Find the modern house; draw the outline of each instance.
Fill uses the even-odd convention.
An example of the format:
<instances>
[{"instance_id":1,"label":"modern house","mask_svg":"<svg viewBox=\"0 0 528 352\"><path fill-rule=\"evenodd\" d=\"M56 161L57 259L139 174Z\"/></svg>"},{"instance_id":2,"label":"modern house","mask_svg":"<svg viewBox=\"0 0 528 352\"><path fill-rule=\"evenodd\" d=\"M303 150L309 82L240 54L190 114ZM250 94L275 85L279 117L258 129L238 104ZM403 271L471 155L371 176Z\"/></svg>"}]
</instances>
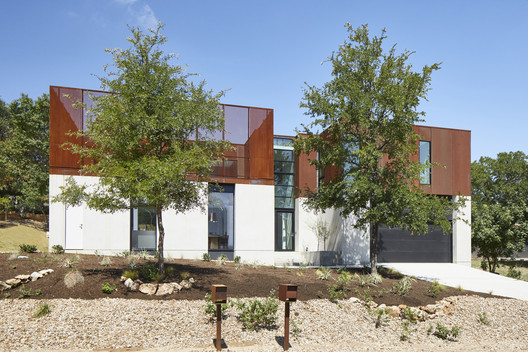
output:
<instances>
[{"instance_id":1,"label":"modern house","mask_svg":"<svg viewBox=\"0 0 528 352\"><path fill-rule=\"evenodd\" d=\"M290 143L294 136L273 136L273 109L222 104L226 131L219 137L228 141L236 148L225 155L225 161L213 166L213 177L222 187L222 192L210 186L208 212L197 210L182 214L166 211L163 215L165 231L165 256L179 258L201 258L204 253L210 253L213 258L225 253L230 258L240 256L244 261L278 265L301 263L316 265L323 263L338 265L366 265L369 261L369 242L367 233L354 229L350 225L354 218L342 218L338 210L330 209L323 214L316 215L302 207L304 199L298 190L309 187L315 190L322 175L309 165L309 159L316 156L303 154L296 158ZM434 168L420 177L420 182L427 193L451 197L467 197L466 208L459 214L453 214L452 233L448 235L433 231L426 235L411 236L404 231L396 229L380 229L379 262L450 262L470 265L471 246L470 205L470 131L421 126L414 126L420 137L419 160L435 162L446 166ZM136 208L112 214L104 214L90 209L83 205L71 207L60 203L50 203L49 246L60 244L68 251L86 253L117 253L127 250L157 250L155 211L148 208ZM99 91L50 86L50 199L58 194L68 177L74 177L78 183L88 185L97 182L96 177L80 175L81 159L61 147L62 143L74 141L66 132L83 130L86 126L87 117L83 109L74 109L71 101L80 100L89 106L91 102L90 95L105 94ZM325 223L329 237L323 241L316 236L315 226L322 221Z\"/></svg>"}]
</instances>

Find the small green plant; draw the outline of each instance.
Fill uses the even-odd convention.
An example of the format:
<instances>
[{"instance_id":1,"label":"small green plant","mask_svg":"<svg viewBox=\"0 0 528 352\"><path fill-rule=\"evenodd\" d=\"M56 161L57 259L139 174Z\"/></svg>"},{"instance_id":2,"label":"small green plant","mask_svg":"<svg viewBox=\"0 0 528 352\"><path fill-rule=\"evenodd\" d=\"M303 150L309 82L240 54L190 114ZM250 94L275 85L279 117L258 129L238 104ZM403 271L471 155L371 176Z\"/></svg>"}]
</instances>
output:
<instances>
[{"instance_id":1,"label":"small green plant","mask_svg":"<svg viewBox=\"0 0 528 352\"><path fill-rule=\"evenodd\" d=\"M116 285L114 284L112 285L108 282L104 282L101 287L103 293L110 294L115 290L116 290Z\"/></svg>"},{"instance_id":2,"label":"small green plant","mask_svg":"<svg viewBox=\"0 0 528 352\"><path fill-rule=\"evenodd\" d=\"M99 263L100 265L105 266L110 266L112 263L112 261L110 257L107 257L105 255Z\"/></svg>"},{"instance_id":3,"label":"small green plant","mask_svg":"<svg viewBox=\"0 0 528 352\"><path fill-rule=\"evenodd\" d=\"M459 291L464 291L464 290L461 285L459 285L455 288Z\"/></svg>"},{"instance_id":4,"label":"small green plant","mask_svg":"<svg viewBox=\"0 0 528 352\"><path fill-rule=\"evenodd\" d=\"M241 261L241 257L237 255L237 256L234 257L234 263L240 263Z\"/></svg>"},{"instance_id":5,"label":"small green plant","mask_svg":"<svg viewBox=\"0 0 528 352\"><path fill-rule=\"evenodd\" d=\"M139 278L139 272L136 270L124 270L122 274L123 277L130 278L131 280L135 280Z\"/></svg>"},{"instance_id":6,"label":"small green plant","mask_svg":"<svg viewBox=\"0 0 528 352\"><path fill-rule=\"evenodd\" d=\"M380 309L373 310L372 313L375 317L375 327L378 328L386 324L390 321L389 310L385 308L378 308Z\"/></svg>"},{"instance_id":7,"label":"small green plant","mask_svg":"<svg viewBox=\"0 0 528 352\"><path fill-rule=\"evenodd\" d=\"M12 266L12 269L16 269L17 267L16 263L15 265Z\"/></svg>"},{"instance_id":8,"label":"small green plant","mask_svg":"<svg viewBox=\"0 0 528 352\"><path fill-rule=\"evenodd\" d=\"M279 302L275 297L275 292L272 290L264 301L257 299L252 299L247 302L241 301L237 301L237 308L239 311L237 319L243 324L245 329L252 330L258 330L262 328L270 329L276 327L277 313Z\"/></svg>"},{"instance_id":9,"label":"small green plant","mask_svg":"<svg viewBox=\"0 0 528 352\"><path fill-rule=\"evenodd\" d=\"M42 294L42 291L40 289L36 289L35 291L35 295L38 296Z\"/></svg>"},{"instance_id":10,"label":"small green plant","mask_svg":"<svg viewBox=\"0 0 528 352\"><path fill-rule=\"evenodd\" d=\"M11 294L9 292L5 292L4 294L4 298L7 299L11 297Z\"/></svg>"},{"instance_id":11,"label":"small green plant","mask_svg":"<svg viewBox=\"0 0 528 352\"><path fill-rule=\"evenodd\" d=\"M410 322L406 320L402 322L402 331L400 335L400 341L408 341L410 337L410 333L416 331L416 328L412 329L410 329Z\"/></svg>"},{"instance_id":12,"label":"small green plant","mask_svg":"<svg viewBox=\"0 0 528 352\"><path fill-rule=\"evenodd\" d=\"M26 290L24 285L22 285L18 290L20 294L19 294L18 298L26 298L31 296L32 295L31 288L28 290Z\"/></svg>"},{"instance_id":13,"label":"small green plant","mask_svg":"<svg viewBox=\"0 0 528 352\"><path fill-rule=\"evenodd\" d=\"M153 281L157 281L158 278L159 280L159 271L157 265L153 262L149 261L144 265L142 266L141 271L141 277L146 281L152 282Z\"/></svg>"},{"instance_id":14,"label":"small green plant","mask_svg":"<svg viewBox=\"0 0 528 352\"><path fill-rule=\"evenodd\" d=\"M53 245L52 248L52 253L55 254L64 254L65 251L62 245L60 245L56 244L58 245Z\"/></svg>"},{"instance_id":15,"label":"small green plant","mask_svg":"<svg viewBox=\"0 0 528 352\"><path fill-rule=\"evenodd\" d=\"M19 247L21 252L26 253L33 253L37 252L37 247L36 245L28 244L20 244Z\"/></svg>"},{"instance_id":16,"label":"small green plant","mask_svg":"<svg viewBox=\"0 0 528 352\"><path fill-rule=\"evenodd\" d=\"M255 261L251 263L252 268L255 270L259 268L259 266L258 261Z\"/></svg>"},{"instance_id":17,"label":"small green plant","mask_svg":"<svg viewBox=\"0 0 528 352\"><path fill-rule=\"evenodd\" d=\"M240 270L243 266L243 263L239 262L236 262L235 264L235 268L236 270Z\"/></svg>"},{"instance_id":18,"label":"small green plant","mask_svg":"<svg viewBox=\"0 0 528 352\"><path fill-rule=\"evenodd\" d=\"M35 318L39 318L44 316L50 313L51 311L50 307L49 306L46 302L44 302L40 304L39 307L34 315Z\"/></svg>"},{"instance_id":19,"label":"small green plant","mask_svg":"<svg viewBox=\"0 0 528 352\"><path fill-rule=\"evenodd\" d=\"M186 280L190 277L190 273L187 271L182 271L184 272L180 272L180 276L182 280Z\"/></svg>"},{"instance_id":20,"label":"small green plant","mask_svg":"<svg viewBox=\"0 0 528 352\"><path fill-rule=\"evenodd\" d=\"M436 298L441 291L445 290L445 286L441 285L437 280L434 280L431 284L431 285L427 287L427 294L432 297L435 298Z\"/></svg>"},{"instance_id":21,"label":"small green plant","mask_svg":"<svg viewBox=\"0 0 528 352\"><path fill-rule=\"evenodd\" d=\"M137 258L133 256L128 256L130 257L126 258L127 261L130 268L130 269L135 270L137 268L138 264Z\"/></svg>"},{"instance_id":22,"label":"small green plant","mask_svg":"<svg viewBox=\"0 0 528 352\"><path fill-rule=\"evenodd\" d=\"M317 278L321 280L328 280L331 276L331 268L325 267L321 267L316 270L316 272Z\"/></svg>"},{"instance_id":23,"label":"small green plant","mask_svg":"<svg viewBox=\"0 0 528 352\"><path fill-rule=\"evenodd\" d=\"M363 286L372 285L376 286L376 285L381 283L382 279L381 275L377 274L360 275L356 273L356 274L353 275L353 279L357 280L359 285L363 287Z\"/></svg>"},{"instance_id":24,"label":"small green plant","mask_svg":"<svg viewBox=\"0 0 528 352\"><path fill-rule=\"evenodd\" d=\"M483 313L478 313L478 320L481 324L485 325L489 325L490 323L489 319L488 321L487 313L485 312L481 312Z\"/></svg>"},{"instance_id":25,"label":"small green plant","mask_svg":"<svg viewBox=\"0 0 528 352\"><path fill-rule=\"evenodd\" d=\"M401 312L402 318L412 323L416 323L420 320L421 316L421 311L415 308L407 307L401 308Z\"/></svg>"},{"instance_id":26,"label":"small green plant","mask_svg":"<svg viewBox=\"0 0 528 352\"><path fill-rule=\"evenodd\" d=\"M149 255L148 251L144 250L143 250L138 253L138 257L141 259L148 259L150 255Z\"/></svg>"},{"instance_id":27,"label":"small green plant","mask_svg":"<svg viewBox=\"0 0 528 352\"><path fill-rule=\"evenodd\" d=\"M397 294L401 296L404 296L408 294L412 287L412 282L417 281L413 278L408 276L405 276L397 282L393 283L392 287L392 291Z\"/></svg>"},{"instance_id":28,"label":"small green plant","mask_svg":"<svg viewBox=\"0 0 528 352\"><path fill-rule=\"evenodd\" d=\"M94 253L94 255L98 257L102 255L101 254L98 250L95 250Z\"/></svg>"},{"instance_id":29,"label":"small green plant","mask_svg":"<svg viewBox=\"0 0 528 352\"><path fill-rule=\"evenodd\" d=\"M293 336L299 336L302 331L302 329L300 326L302 323L302 321L295 319L291 318L293 319L290 319L290 324L291 330L290 330Z\"/></svg>"},{"instance_id":30,"label":"small green plant","mask_svg":"<svg viewBox=\"0 0 528 352\"><path fill-rule=\"evenodd\" d=\"M456 339L460 333L461 329L459 326L454 326L450 329L444 326L440 323L437 323L436 328L436 330L431 333L435 336L444 340L450 339ZM432 330L432 326L431 326L428 331L429 334Z\"/></svg>"},{"instance_id":31,"label":"small green plant","mask_svg":"<svg viewBox=\"0 0 528 352\"><path fill-rule=\"evenodd\" d=\"M210 322L214 322L216 318L216 310L217 306L216 304L212 302L212 298L211 294L206 294L205 297L204 312L209 316L209 320ZM226 318L227 317L226 312L228 308L232 306L232 303L229 303L225 304L221 304L221 309L222 319Z\"/></svg>"},{"instance_id":32,"label":"small green plant","mask_svg":"<svg viewBox=\"0 0 528 352\"><path fill-rule=\"evenodd\" d=\"M218 266L225 265L226 262L228 258L227 257L225 254L223 254L219 256L216 261L216 265Z\"/></svg>"},{"instance_id":33,"label":"small green plant","mask_svg":"<svg viewBox=\"0 0 528 352\"><path fill-rule=\"evenodd\" d=\"M210 262L211 258L209 253L203 253L202 258L203 261Z\"/></svg>"},{"instance_id":34,"label":"small green plant","mask_svg":"<svg viewBox=\"0 0 528 352\"><path fill-rule=\"evenodd\" d=\"M119 253L119 255L125 258L127 258L133 254L130 250L123 250L123 251Z\"/></svg>"},{"instance_id":35,"label":"small green plant","mask_svg":"<svg viewBox=\"0 0 528 352\"><path fill-rule=\"evenodd\" d=\"M510 265L508 269L507 276L508 277L519 280L521 279L522 275L521 271L517 269L515 265Z\"/></svg>"},{"instance_id":36,"label":"small green plant","mask_svg":"<svg viewBox=\"0 0 528 352\"><path fill-rule=\"evenodd\" d=\"M63 267L73 268L75 264L76 264L79 262L79 258L76 254L76 256L70 257L65 259L63 265L65 266Z\"/></svg>"}]
</instances>

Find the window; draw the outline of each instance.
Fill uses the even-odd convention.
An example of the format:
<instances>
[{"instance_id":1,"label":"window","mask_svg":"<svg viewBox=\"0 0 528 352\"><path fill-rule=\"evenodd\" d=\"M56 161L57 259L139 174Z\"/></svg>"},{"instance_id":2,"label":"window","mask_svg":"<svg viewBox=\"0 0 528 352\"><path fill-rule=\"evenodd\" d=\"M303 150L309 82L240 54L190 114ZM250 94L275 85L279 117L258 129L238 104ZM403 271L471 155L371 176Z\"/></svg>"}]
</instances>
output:
<instances>
[{"instance_id":1,"label":"window","mask_svg":"<svg viewBox=\"0 0 528 352\"><path fill-rule=\"evenodd\" d=\"M431 162L431 141L419 141L419 156L420 164L425 165L429 165ZM425 185L431 185L431 169L432 168L428 167L420 172L419 183Z\"/></svg>"},{"instance_id":2,"label":"window","mask_svg":"<svg viewBox=\"0 0 528 352\"><path fill-rule=\"evenodd\" d=\"M208 211L208 249L222 251L233 250L234 246L234 185L226 184L219 187L211 185L209 188L208 202L209 200Z\"/></svg>"},{"instance_id":3,"label":"window","mask_svg":"<svg viewBox=\"0 0 528 352\"><path fill-rule=\"evenodd\" d=\"M274 169L275 191L275 251L293 251L295 247L294 244L295 186L295 158L291 138L281 137L274 137Z\"/></svg>"},{"instance_id":4,"label":"window","mask_svg":"<svg viewBox=\"0 0 528 352\"><path fill-rule=\"evenodd\" d=\"M152 251L156 250L156 209L149 207L142 207L132 208L131 217L131 250L148 250Z\"/></svg>"}]
</instances>

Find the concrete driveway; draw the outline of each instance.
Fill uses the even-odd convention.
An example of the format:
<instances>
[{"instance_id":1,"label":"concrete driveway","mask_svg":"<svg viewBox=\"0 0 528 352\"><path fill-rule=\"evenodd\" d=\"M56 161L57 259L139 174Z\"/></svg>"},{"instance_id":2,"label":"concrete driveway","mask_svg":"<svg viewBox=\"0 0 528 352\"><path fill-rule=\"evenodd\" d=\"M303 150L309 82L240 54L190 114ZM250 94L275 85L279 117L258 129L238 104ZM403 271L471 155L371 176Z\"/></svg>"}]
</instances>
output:
<instances>
[{"instance_id":1,"label":"concrete driveway","mask_svg":"<svg viewBox=\"0 0 528 352\"><path fill-rule=\"evenodd\" d=\"M383 267L392 268L403 274L415 277L422 280L431 281L435 280L444 285L457 288L456 287L460 286L464 289L478 292L491 293L495 295L519 299L528 301L528 282L513 279L466 266L462 265L446 263L393 263L389 264L381 264Z\"/></svg>"}]
</instances>

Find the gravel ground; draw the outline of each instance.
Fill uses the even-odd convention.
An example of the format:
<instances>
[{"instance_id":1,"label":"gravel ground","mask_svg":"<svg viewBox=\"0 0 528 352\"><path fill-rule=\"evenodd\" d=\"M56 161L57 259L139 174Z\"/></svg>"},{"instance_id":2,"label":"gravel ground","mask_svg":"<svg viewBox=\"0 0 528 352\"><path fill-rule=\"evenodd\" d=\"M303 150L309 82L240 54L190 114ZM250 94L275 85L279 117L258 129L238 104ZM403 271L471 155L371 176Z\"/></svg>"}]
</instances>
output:
<instances>
[{"instance_id":1,"label":"gravel ground","mask_svg":"<svg viewBox=\"0 0 528 352\"><path fill-rule=\"evenodd\" d=\"M204 311L204 301L157 301L114 299L93 300L63 299L46 300L52 311L43 317L35 319L34 315L43 301L39 300L9 299L0 300L0 351L22 350L45 350L50 351L71 350L166 351L212 351L216 328ZM430 320L409 325L408 341L400 341L404 327L402 319L393 318L376 328L376 319L361 302L343 301L340 305L324 300L301 301L292 304L291 315L302 331L290 337L291 351L429 351L435 349L444 351L528 351L528 302L513 299L483 298L475 296L449 297L455 304L455 313ZM278 327L272 330L245 331L237 320L235 308L228 309L228 317L222 321L222 335L228 350L241 351L282 351L284 303L280 303ZM449 328L456 326L461 327L460 335L454 340L443 340L427 332L430 327L436 328L437 322ZM478 313L485 313L489 322L485 325L479 321Z\"/></svg>"}]
</instances>

